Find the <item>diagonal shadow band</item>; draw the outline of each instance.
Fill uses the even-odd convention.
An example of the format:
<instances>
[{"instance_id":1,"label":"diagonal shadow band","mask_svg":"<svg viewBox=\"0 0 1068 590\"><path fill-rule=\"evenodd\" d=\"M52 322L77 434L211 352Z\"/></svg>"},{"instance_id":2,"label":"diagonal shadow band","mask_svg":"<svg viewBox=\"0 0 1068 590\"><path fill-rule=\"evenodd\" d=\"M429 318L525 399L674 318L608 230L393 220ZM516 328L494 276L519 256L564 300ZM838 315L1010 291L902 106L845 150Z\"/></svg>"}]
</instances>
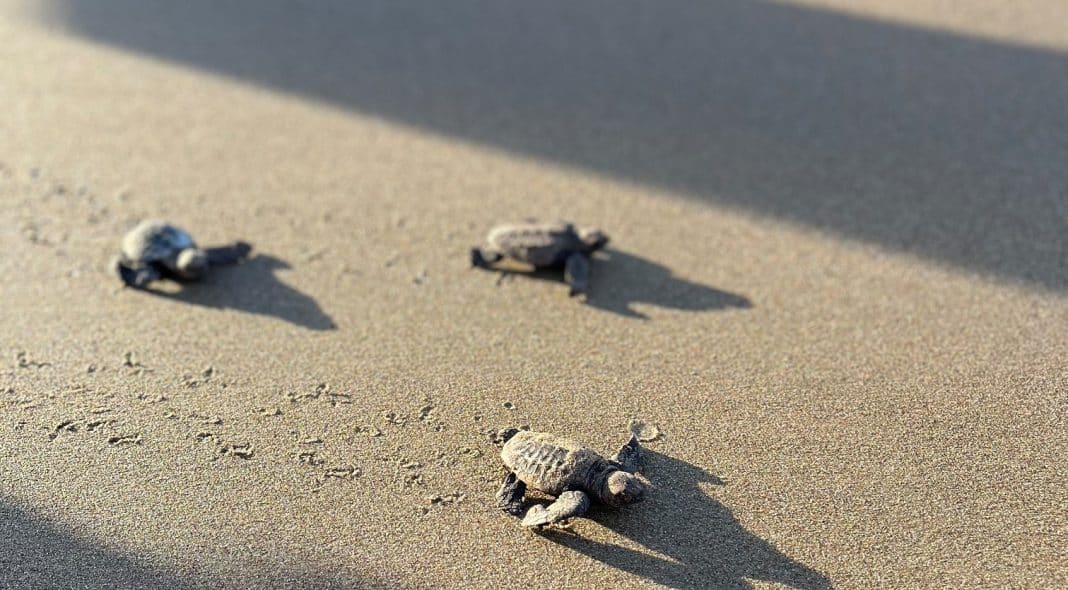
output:
<instances>
[{"instance_id":1,"label":"diagonal shadow band","mask_svg":"<svg viewBox=\"0 0 1068 590\"><path fill-rule=\"evenodd\" d=\"M591 272L591 287L586 300L588 306L626 317L641 319L650 319L631 305L635 303L643 303L671 309L694 311L710 311L734 308L747 309L753 306L747 297L683 279L674 275L669 268L640 256L614 248L595 254ZM537 270L528 272L502 267L493 270L501 274L501 280L520 276L539 280L563 281L561 270Z\"/></svg>"},{"instance_id":2,"label":"diagonal shadow band","mask_svg":"<svg viewBox=\"0 0 1068 590\"><path fill-rule=\"evenodd\" d=\"M285 261L270 255L259 254L239 265L223 267L212 271L202 281L182 283L179 291L146 290L151 294L189 304L221 309L232 309L249 313L274 317L311 330L320 331L336 329L336 325L331 317L325 313L313 298L281 282L274 274L274 270L291 268Z\"/></svg>"},{"instance_id":3,"label":"diagonal shadow band","mask_svg":"<svg viewBox=\"0 0 1068 590\"><path fill-rule=\"evenodd\" d=\"M302 4L283 0L51 0L58 24L77 35L509 151L678 191L695 199L769 215L971 270L1060 291L1068 290L1068 116L1068 55L1058 52L766 0L536 2L467 0L445 3L330 0Z\"/></svg>"},{"instance_id":4,"label":"diagonal shadow band","mask_svg":"<svg viewBox=\"0 0 1068 590\"><path fill-rule=\"evenodd\" d=\"M589 539L563 531L548 530L542 533L548 540L588 556L605 564L668 587L701 589L714 588L752 588L747 580L761 580L803 590L824 590L832 587L830 580L823 574L784 554L773 545L746 529L727 507L702 490L701 485L724 485L723 481L696 465L647 449L642 450L642 473L651 473L657 485L651 498L640 504L618 511L603 509L591 512L589 516L615 532L665 557L660 557L621 546Z\"/></svg>"},{"instance_id":5,"label":"diagonal shadow band","mask_svg":"<svg viewBox=\"0 0 1068 590\"><path fill-rule=\"evenodd\" d=\"M351 590L355 588L374 590L385 586L369 580L352 580L324 572L295 571L282 567L279 572L270 572L260 562L253 567L245 566L239 582L176 574L158 567L148 560L81 536L62 524L50 520L0 498L0 589L43 589L76 588L88 590L214 590L251 587L314 590ZM399 587L395 581L389 587Z\"/></svg>"},{"instance_id":6,"label":"diagonal shadow band","mask_svg":"<svg viewBox=\"0 0 1068 590\"><path fill-rule=\"evenodd\" d=\"M64 531L60 526L0 499L0 548L0 588L52 588L69 587L126 589L143 588L170 588L176 590L191 590L192 586L175 576L158 570L134 557L97 545Z\"/></svg>"}]
</instances>

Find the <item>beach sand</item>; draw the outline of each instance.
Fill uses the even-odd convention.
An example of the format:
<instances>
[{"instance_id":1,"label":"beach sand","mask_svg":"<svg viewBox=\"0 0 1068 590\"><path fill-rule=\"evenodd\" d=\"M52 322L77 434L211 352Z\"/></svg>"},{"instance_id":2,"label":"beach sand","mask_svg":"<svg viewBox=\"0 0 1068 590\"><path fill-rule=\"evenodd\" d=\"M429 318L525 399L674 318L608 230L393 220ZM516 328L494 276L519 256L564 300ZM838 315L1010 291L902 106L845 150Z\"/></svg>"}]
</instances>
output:
<instances>
[{"instance_id":1,"label":"beach sand","mask_svg":"<svg viewBox=\"0 0 1068 590\"><path fill-rule=\"evenodd\" d=\"M699 5L429 3L419 7L367 3L54 1L0 1L0 353L0 588L679 588L1062 587L1068 585L1068 261L1068 57L1062 7L1051 1L1009 11L998 2L891 2L783 4L726 0ZM503 470L488 432L520 424L581 439L609 454L634 418L655 422L664 435L649 444L642 471L654 488L647 501L620 512L598 508L565 530L534 535L493 506ZM496 222L557 217L604 227L613 242L595 261L589 302L573 301L560 281L468 269L468 252ZM157 295L122 288L107 266L124 232L145 217L172 219L207 246L243 238L256 248L250 261L188 286L161 284Z\"/></svg>"}]
</instances>

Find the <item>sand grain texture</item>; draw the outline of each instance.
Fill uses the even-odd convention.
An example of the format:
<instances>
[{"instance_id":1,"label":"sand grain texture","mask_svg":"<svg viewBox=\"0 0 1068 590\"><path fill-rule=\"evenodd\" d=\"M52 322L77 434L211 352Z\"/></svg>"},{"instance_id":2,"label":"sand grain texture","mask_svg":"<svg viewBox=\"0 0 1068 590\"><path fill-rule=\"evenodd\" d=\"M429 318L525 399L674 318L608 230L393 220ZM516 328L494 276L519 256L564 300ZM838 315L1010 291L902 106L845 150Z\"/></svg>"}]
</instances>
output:
<instances>
[{"instance_id":1,"label":"sand grain texture","mask_svg":"<svg viewBox=\"0 0 1068 590\"><path fill-rule=\"evenodd\" d=\"M878 4L744 2L538 5L348 3L7 0L0 2L0 362L0 588L424 588L1055 587L1067 585L1068 393L1068 153L1068 31L1051 27L1062 10L1054 1L1014 12L994 2ZM492 506L503 472L488 433L518 424L574 436L610 454L636 418L658 427L642 471L655 487L647 502L620 513L600 509L551 536L532 536ZM549 214L605 227L614 241L594 263L590 300L577 304L557 279L470 271L466 254L496 222ZM242 239L255 245L254 257L192 286L164 285L156 295L121 289L106 267L124 231L145 217L172 219L206 245Z\"/></svg>"}]
</instances>

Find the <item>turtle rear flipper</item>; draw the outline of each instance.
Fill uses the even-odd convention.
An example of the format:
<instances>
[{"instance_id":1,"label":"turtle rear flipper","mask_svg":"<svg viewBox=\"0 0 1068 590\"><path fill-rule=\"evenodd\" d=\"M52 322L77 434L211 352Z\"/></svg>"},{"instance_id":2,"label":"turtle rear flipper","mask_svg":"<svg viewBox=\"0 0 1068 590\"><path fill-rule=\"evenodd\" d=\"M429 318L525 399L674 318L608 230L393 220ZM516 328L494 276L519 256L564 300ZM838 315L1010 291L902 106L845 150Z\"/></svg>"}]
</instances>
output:
<instances>
[{"instance_id":1,"label":"turtle rear flipper","mask_svg":"<svg viewBox=\"0 0 1068 590\"><path fill-rule=\"evenodd\" d=\"M521 524L525 527L541 527L557 523L572 517L584 514L590 508L590 499L583 491L573 490L562 493L552 504L547 507L540 505L533 506L524 518Z\"/></svg>"},{"instance_id":2,"label":"turtle rear flipper","mask_svg":"<svg viewBox=\"0 0 1068 590\"><path fill-rule=\"evenodd\" d=\"M576 253L569 256L565 262L564 276L565 280L570 287L570 296L585 294L588 288L589 274L590 265L589 258L584 254L580 253Z\"/></svg>"},{"instance_id":3,"label":"turtle rear flipper","mask_svg":"<svg viewBox=\"0 0 1068 590\"><path fill-rule=\"evenodd\" d=\"M117 273L125 285L136 288L146 288L148 284L161 278L163 273L157 264L152 264L135 267L128 264L123 259L117 259L114 263Z\"/></svg>"},{"instance_id":4,"label":"turtle rear flipper","mask_svg":"<svg viewBox=\"0 0 1068 590\"><path fill-rule=\"evenodd\" d=\"M238 242L233 245L209 248L204 249L209 265L216 266L233 265L247 258L252 248L250 244L243 242Z\"/></svg>"},{"instance_id":5,"label":"turtle rear flipper","mask_svg":"<svg viewBox=\"0 0 1068 590\"><path fill-rule=\"evenodd\" d=\"M621 470L630 473L636 473L639 467L640 457L640 445L637 436L632 434L630 438L612 458L613 461L619 465Z\"/></svg>"}]
</instances>

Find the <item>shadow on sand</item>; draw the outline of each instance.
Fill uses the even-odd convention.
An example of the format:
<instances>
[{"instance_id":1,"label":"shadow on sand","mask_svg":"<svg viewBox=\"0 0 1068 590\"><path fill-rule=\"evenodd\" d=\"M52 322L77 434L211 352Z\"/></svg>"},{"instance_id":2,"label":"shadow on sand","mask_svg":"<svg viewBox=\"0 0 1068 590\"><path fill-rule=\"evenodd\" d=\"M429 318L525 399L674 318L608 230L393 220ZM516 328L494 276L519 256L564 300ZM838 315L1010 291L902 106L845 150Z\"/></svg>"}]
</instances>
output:
<instances>
[{"instance_id":1,"label":"shadow on sand","mask_svg":"<svg viewBox=\"0 0 1068 590\"><path fill-rule=\"evenodd\" d=\"M287 588L307 590L368 590L382 588L379 584L363 580L346 581L332 575L281 570L270 573L249 568L238 583L205 578L189 579L166 572L143 560L79 536L66 530L60 525L0 499L0 587L5 590L77 588L83 590L215 590L234 588ZM189 556L188 567L196 556Z\"/></svg>"},{"instance_id":2,"label":"shadow on sand","mask_svg":"<svg viewBox=\"0 0 1068 590\"><path fill-rule=\"evenodd\" d=\"M201 281L181 284L178 291L146 290L151 294L185 303L221 309L228 308L250 313L274 317L316 331L332 330L337 327L331 317L325 313L314 299L281 282L274 274L275 270L291 268L286 262L273 256L258 253L242 264L221 268L210 273Z\"/></svg>"},{"instance_id":3,"label":"shadow on sand","mask_svg":"<svg viewBox=\"0 0 1068 590\"><path fill-rule=\"evenodd\" d=\"M62 531L57 525L0 500L0 588L18 588L157 589L191 590L192 586L139 560L81 539Z\"/></svg>"},{"instance_id":4,"label":"shadow on sand","mask_svg":"<svg viewBox=\"0 0 1068 590\"><path fill-rule=\"evenodd\" d=\"M589 306L627 317L648 320L648 316L632 308L633 303L645 303L665 308L695 311L711 311L733 308L748 309L753 305L746 297L676 277L669 268L639 256L616 249L608 249L594 255L591 273L591 283L586 302ZM563 283L562 270L543 270L523 271L505 267L492 270L501 274L501 281L522 277Z\"/></svg>"},{"instance_id":5,"label":"shadow on sand","mask_svg":"<svg viewBox=\"0 0 1068 590\"><path fill-rule=\"evenodd\" d=\"M803 590L824 590L832 587L830 580L823 574L785 555L768 542L747 531L729 509L706 493L700 485L724 485L722 480L695 465L643 448L642 472L653 475L654 492L648 501L621 511L595 507L587 516L617 533L667 558L654 556L623 547L591 540L565 531L551 530L542 533L548 540L584 554L605 564L671 588L717 589L752 588L746 580L757 580L776 583Z\"/></svg>"},{"instance_id":6,"label":"shadow on sand","mask_svg":"<svg viewBox=\"0 0 1068 590\"><path fill-rule=\"evenodd\" d=\"M500 149L660 187L700 200L780 218L968 269L1059 290L1068 290L1068 116L1068 58L1061 52L768 0L659 1L613 0L459 0L448 2L237 0L50 0L53 23L84 37Z\"/></svg>"}]
</instances>

